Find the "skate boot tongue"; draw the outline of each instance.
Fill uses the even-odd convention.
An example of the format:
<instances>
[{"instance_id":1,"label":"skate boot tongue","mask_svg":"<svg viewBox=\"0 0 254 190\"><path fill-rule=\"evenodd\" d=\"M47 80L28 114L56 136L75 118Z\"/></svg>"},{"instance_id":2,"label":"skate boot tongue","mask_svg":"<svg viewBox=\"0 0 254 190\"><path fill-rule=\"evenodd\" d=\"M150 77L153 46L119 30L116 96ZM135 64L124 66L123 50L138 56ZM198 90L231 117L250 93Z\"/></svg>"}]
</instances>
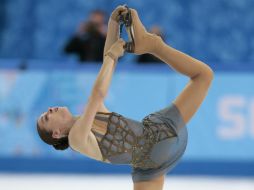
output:
<instances>
[{"instance_id":1,"label":"skate boot tongue","mask_svg":"<svg viewBox=\"0 0 254 190\"><path fill-rule=\"evenodd\" d=\"M123 27L124 25L127 33L129 41L127 42L126 43L124 47L126 52L133 53L134 51L135 45L134 38L134 34L132 18L131 11L127 5L124 6L127 8L127 13L125 14L121 14L119 19L119 23L120 27L119 28L120 32L120 36L121 38Z\"/></svg>"}]
</instances>

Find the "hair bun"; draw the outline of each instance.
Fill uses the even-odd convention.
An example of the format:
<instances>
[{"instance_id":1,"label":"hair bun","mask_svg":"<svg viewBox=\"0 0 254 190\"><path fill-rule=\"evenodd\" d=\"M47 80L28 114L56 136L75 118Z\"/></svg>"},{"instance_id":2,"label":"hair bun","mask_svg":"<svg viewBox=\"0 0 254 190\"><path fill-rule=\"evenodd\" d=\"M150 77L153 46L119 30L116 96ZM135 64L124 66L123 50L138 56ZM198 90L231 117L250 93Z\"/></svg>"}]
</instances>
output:
<instances>
[{"instance_id":1,"label":"hair bun","mask_svg":"<svg viewBox=\"0 0 254 190\"><path fill-rule=\"evenodd\" d=\"M56 150L64 150L68 148L69 146L68 136L66 137L64 137L58 140L60 141L56 144L52 145Z\"/></svg>"}]
</instances>

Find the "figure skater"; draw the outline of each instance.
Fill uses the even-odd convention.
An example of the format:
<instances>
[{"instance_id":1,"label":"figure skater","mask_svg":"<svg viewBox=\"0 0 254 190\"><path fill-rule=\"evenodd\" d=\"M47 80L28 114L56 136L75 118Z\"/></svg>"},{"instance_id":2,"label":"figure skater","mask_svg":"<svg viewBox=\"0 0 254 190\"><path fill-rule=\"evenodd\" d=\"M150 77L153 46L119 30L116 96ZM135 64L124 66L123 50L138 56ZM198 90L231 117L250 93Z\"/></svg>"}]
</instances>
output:
<instances>
[{"instance_id":1,"label":"figure skater","mask_svg":"<svg viewBox=\"0 0 254 190\"><path fill-rule=\"evenodd\" d=\"M137 11L133 9L129 9L123 6L119 6L112 12L108 25L108 32L104 49L104 60L95 82L84 111L80 116L76 117L71 114L66 107L56 107L50 108L38 118L37 127L39 135L43 141L58 150L63 150L69 147L78 152L96 160L114 164L128 164L132 166L132 177L134 186L134 190L163 190L164 177L178 162L184 153L187 143L187 130L185 126L196 112L206 96L213 77L213 72L206 64L187 55L175 49L164 43L162 39L158 36L147 32L140 20ZM189 78L189 82L177 98L172 103L162 110L152 113L147 116L140 122L125 117L117 113L109 111L105 106L104 102L118 58L124 54L126 43L121 39L119 39L119 19L120 15L127 14L128 9L131 13L132 24L133 48L134 53L138 55L148 53L153 55L160 59L173 68L173 69Z\"/></svg>"}]
</instances>

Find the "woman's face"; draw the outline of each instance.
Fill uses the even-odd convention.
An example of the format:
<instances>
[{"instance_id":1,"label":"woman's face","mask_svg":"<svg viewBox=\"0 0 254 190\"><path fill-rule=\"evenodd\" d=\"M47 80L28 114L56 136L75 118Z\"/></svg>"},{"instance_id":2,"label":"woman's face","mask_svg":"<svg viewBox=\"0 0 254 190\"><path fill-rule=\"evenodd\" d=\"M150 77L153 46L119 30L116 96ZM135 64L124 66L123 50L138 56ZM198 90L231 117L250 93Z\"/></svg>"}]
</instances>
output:
<instances>
[{"instance_id":1,"label":"woman's face","mask_svg":"<svg viewBox=\"0 0 254 190\"><path fill-rule=\"evenodd\" d=\"M45 112L39 117L38 122L39 125L41 129L43 129L47 131L53 131L53 136L56 132L57 135L61 135L59 137L57 136L54 138L61 138L61 136L65 131L68 127L68 125L72 119L72 115L68 109L67 107L50 107L47 112Z\"/></svg>"}]
</instances>

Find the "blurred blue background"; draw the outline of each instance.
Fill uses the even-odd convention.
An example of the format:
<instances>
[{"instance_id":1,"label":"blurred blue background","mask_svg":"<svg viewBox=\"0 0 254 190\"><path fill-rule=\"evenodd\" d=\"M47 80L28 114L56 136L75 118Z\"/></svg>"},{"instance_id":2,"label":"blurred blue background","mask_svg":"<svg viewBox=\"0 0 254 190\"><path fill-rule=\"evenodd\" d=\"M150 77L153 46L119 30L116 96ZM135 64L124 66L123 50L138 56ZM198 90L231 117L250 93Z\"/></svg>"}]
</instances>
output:
<instances>
[{"instance_id":1,"label":"blurred blue background","mask_svg":"<svg viewBox=\"0 0 254 190\"><path fill-rule=\"evenodd\" d=\"M50 0L1 0L0 11L0 37L1 41L0 52L0 57L7 58L59 59L65 57L62 52L62 48L67 38L71 36L80 22L88 16L93 9L101 9L110 15L111 11L119 4L127 3L131 7L135 7L139 12L141 18L147 28L155 24L162 26L168 42L175 47L205 61L227 62L230 64L238 64L240 62L245 65L251 64L254 59L253 53L254 47L254 42L253 35L254 29L253 24L254 14L253 9L254 5L254 1L250 0L194 0L190 1L186 0L162 0L158 1L150 0L131 0L127 1L115 0L62 0L61 2Z\"/></svg>"},{"instance_id":2,"label":"blurred blue background","mask_svg":"<svg viewBox=\"0 0 254 190\"><path fill-rule=\"evenodd\" d=\"M38 116L49 107L54 105L68 106L75 115L81 113L91 90L93 82L101 64L88 63L81 65L74 56L69 57L62 52L65 41L75 32L77 25L89 15L92 10L99 9L106 11L109 15L116 5L125 3L139 11L142 20L146 26L159 25L163 28L167 43L180 50L205 62L215 70L215 79L208 96L198 112L188 126L189 132L189 144L182 162L172 173L179 174L234 175L249 175L254 176L254 87L254 58L253 53L254 47L253 26L254 14L253 10L254 0L192 0L163 0L159 1L145 0L134 1L92 0L64 0L60 1L46 0L35 1L31 0L1 0L0 7L0 156L0 171L17 172L55 172L100 173L125 173L130 171L130 167L122 166L112 166L93 161L70 150L62 152L54 150L40 141L37 134L35 123ZM134 55L127 54L119 64L106 100L106 105L111 110L140 121L146 115L167 106L179 93L187 82L186 78L175 73L167 66L158 64L140 65L136 64Z\"/></svg>"}]
</instances>

